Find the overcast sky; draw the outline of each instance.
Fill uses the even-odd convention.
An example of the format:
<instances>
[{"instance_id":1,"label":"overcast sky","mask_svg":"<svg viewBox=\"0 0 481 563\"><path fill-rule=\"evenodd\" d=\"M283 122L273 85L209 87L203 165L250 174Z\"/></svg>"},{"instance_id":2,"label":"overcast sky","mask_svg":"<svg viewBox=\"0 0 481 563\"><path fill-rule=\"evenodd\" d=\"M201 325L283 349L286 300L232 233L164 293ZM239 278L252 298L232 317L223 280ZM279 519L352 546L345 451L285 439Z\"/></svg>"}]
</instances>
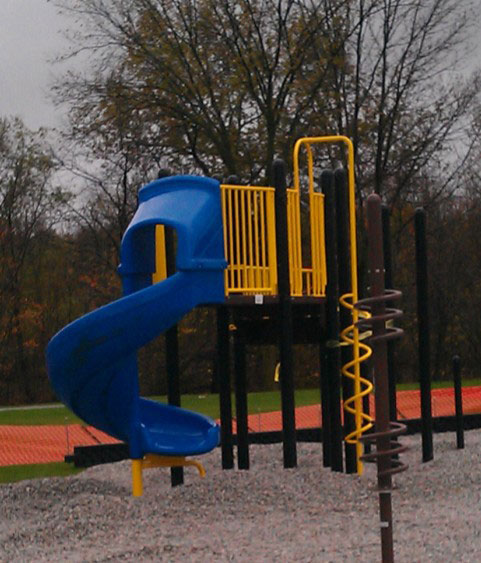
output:
<instances>
[{"instance_id":1,"label":"overcast sky","mask_svg":"<svg viewBox=\"0 0 481 563\"><path fill-rule=\"evenodd\" d=\"M47 62L65 46L65 40L59 32L65 21L58 15L54 6L46 0L0 0L0 115L19 115L30 129L35 129L41 126L55 126L61 124L58 112L48 100L47 96L53 69Z\"/></svg>"},{"instance_id":2,"label":"overcast sky","mask_svg":"<svg viewBox=\"0 0 481 563\"><path fill-rule=\"evenodd\" d=\"M0 0L0 116L19 115L30 129L35 129L41 126L58 126L61 122L59 111L54 108L47 96L53 73L61 69L48 65L48 59L61 52L67 43L59 31L66 25L66 20L58 14L55 7L46 0ZM479 64L481 52L481 31L480 29L477 56L473 56L471 67Z\"/></svg>"}]
</instances>

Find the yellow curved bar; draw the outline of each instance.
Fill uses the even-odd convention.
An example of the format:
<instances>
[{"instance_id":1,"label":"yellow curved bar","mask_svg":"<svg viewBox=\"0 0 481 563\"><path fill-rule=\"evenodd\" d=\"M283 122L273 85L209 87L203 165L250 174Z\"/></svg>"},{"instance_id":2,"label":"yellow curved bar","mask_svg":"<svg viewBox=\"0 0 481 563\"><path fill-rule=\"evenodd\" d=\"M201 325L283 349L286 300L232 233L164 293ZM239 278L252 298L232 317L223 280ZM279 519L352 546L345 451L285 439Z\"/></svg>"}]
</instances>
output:
<instances>
[{"instance_id":1,"label":"yellow curved bar","mask_svg":"<svg viewBox=\"0 0 481 563\"><path fill-rule=\"evenodd\" d=\"M162 456L154 454L147 454L143 461L143 467L144 469L159 467L177 467L192 466L196 467L201 477L205 477L206 473L204 468L200 462L196 460L190 459L180 456Z\"/></svg>"},{"instance_id":2,"label":"yellow curved bar","mask_svg":"<svg viewBox=\"0 0 481 563\"><path fill-rule=\"evenodd\" d=\"M293 166L294 182L294 189L298 191L300 186L299 173L299 152L302 145L308 145L308 160L310 153L312 158L310 144L335 143L340 142L346 145L348 153L348 174L349 208L350 238L351 252L351 285L354 303L358 298L357 259L356 227L355 206L355 184L354 161L354 147L352 142L348 137L341 135L330 135L332 136L310 137L306 137L298 139L294 148ZM356 322L358 319L358 313L354 308L353 313ZM359 341L355 335L354 341Z\"/></svg>"},{"instance_id":3,"label":"yellow curved bar","mask_svg":"<svg viewBox=\"0 0 481 563\"><path fill-rule=\"evenodd\" d=\"M309 192L310 194L314 193L314 176L313 165L314 163L312 151L310 144L306 144L306 147L308 159L308 172L309 188Z\"/></svg>"}]
</instances>

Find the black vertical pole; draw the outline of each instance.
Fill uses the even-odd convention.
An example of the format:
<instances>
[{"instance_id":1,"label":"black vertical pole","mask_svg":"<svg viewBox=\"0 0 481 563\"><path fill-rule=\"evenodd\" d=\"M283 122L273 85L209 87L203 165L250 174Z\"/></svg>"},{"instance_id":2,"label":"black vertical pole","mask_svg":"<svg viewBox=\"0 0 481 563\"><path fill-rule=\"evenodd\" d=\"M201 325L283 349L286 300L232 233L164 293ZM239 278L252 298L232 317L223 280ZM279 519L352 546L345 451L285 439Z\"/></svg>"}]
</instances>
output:
<instances>
[{"instance_id":1,"label":"black vertical pole","mask_svg":"<svg viewBox=\"0 0 481 563\"><path fill-rule=\"evenodd\" d=\"M418 355L421 403L422 445L422 457L424 463L433 459L433 429L431 395L430 350L429 300L427 253L426 230L426 214L424 209L418 208L415 212L416 271L418 331Z\"/></svg>"},{"instance_id":2,"label":"black vertical pole","mask_svg":"<svg viewBox=\"0 0 481 563\"><path fill-rule=\"evenodd\" d=\"M394 289L393 284L392 261L391 236L390 229L390 214L388 206L383 204L382 211L383 250L385 273L385 289ZM394 358L394 342L388 340L387 345L388 379L389 381L389 397L390 421L397 421L396 379L396 368Z\"/></svg>"},{"instance_id":3,"label":"black vertical pole","mask_svg":"<svg viewBox=\"0 0 481 563\"><path fill-rule=\"evenodd\" d=\"M221 447L222 469L231 469L234 467L233 444L232 421L231 387L230 378L229 330L229 312L228 307L224 305L217 306L217 373L219 385L220 417Z\"/></svg>"},{"instance_id":4,"label":"black vertical pole","mask_svg":"<svg viewBox=\"0 0 481 563\"><path fill-rule=\"evenodd\" d=\"M167 382L167 397L169 405L181 406L180 380L179 357L178 328L177 323L165 332L166 360ZM175 272L175 254L174 233L172 229L165 227L166 263L167 276L172 276ZM184 483L184 479L183 467L171 467L171 483L173 487Z\"/></svg>"},{"instance_id":5,"label":"black vertical pole","mask_svg":"<svg viewBox=\"0 0 481 563\"><path fill-rule=\"evenodd\" d=\"M338 283L338 270L336 240L336 200L334 190L334 176L332 171L323 171L321 175L321 187L324 194L326 265L327 275L326 298L326 329L327 333L326 350L326 363L329 389L330 431L331 437L330 458L332 471L343 471L342 446L342 432L340 406L340 355L339 336L340 332L338 306L339 302Z\"/></svg>"},{"instance_id":6,"label":"black vertical pole","mask_svg":"<svg viewBox=\"0 0 481 563\"><path fill-rule=\"evenodd\" d=\"M247 390L246 363L246 345L242 337L238 334L234 334L234 363L235 385L235 392L237 439L237 461L239 469L249 469L250 464L249 457L248 413Z\"/></svg>"},{"instance_id":7,"label":"black vertical pole","mask_svg":"<svg viewBox=\"0 0 481 563\"><path fill-rule=\"evenodd\" d=\"M463 449L465 445L464 440L464 433L463 410L462 395L461 372L461 364L459 355L455 355L452 359L452 366L454 385L455 406L456 426L456 440L458 449Z\"/></svg>"},{"instance_id":8,"label":"black vertical pole","mask_svg":"<svg viewBox=\"0 0 481 563\"><path fill-rule=\"evenodd\" d=\"M237 466L241 469L249 469L249 450L247 430L247 393L245 381L245 363L245 358L240 356L245 353L245 348L240 341L239 335L234 333L234 390L236 410L237 444ZM240 184L240 179L235 173L227 177L226 183L230 185L236 186ZM233 443L232 434L232 421L231 424L231 443ZM229 387L229 402L230 400L230 389ZM242 237L244 233L238 233ZM239 418L239 408L240 410L240 421ZM231 411L233 407L229 407ZM240 260L242 258L236 257ZM234 463L232 458L232 464Z\"/></svg>"},{"instance_id":9,"label":"black vertical pole","mask_svg":"<svg viewBox=\"0 0 481 563\"><path fill-rule=\"evenodd\" d=\"M283 450L284 468L297 467L296 429L295 424L295 400L294 393L293 358L292 309L290 291L288 252L287 203L285 167L283 160L277 159L273 165L273 170L275 193L276 244L279 305L280 334L279 341L280 375L283 437Z\"/></svg>"},{"instance_id":10,"label":"black vertical pole","mask_svg":"<svg viewBox=\"0 0 481 563\"><path fill-rule=\"evenodd\" d=\"M320 346L319 350L320 354L320 382L321 404L322 430L322 442L323 464L324 467L331 467L331 431L330 424L331 420L329 394L329 378L328 359L327 348L325 344L328 340L326 326L320 326Z\"/></svg>"},{"instance_id":11,"label":"black vertical pole","mask_svg":"<svg viewBox=\"0 0 481 563\"><path fill-rule=\"evenodd\" d=\"M346 175L344 170L339 169L335 171L336 201L337 227L338 268L339 274L339 295L349 294L352 290L351 285L350 260L349 222L348 201L348 193L346 183ZM347 473L357 473L356 445L345 442L344 441L346 470ZM344 402L354 395L354 388L353 381L347 377L342 377L342 394ZM347 307L340 306L340 325L341 331L350 326L352 321L351 312ZM344 434L347 435L355 430L355 416L351 413L344 411ZM344 345L341 349L341 359L343 366L352 360L352 348Z\"/></svg>"}]
</instances>

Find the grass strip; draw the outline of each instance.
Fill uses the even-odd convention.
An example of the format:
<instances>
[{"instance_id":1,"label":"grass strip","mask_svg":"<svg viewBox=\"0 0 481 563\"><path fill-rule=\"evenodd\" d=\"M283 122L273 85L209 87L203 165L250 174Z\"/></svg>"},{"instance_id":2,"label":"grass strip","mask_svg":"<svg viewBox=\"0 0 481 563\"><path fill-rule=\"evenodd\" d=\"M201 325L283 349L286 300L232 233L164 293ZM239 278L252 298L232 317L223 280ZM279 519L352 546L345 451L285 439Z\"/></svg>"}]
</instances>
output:
<instances>
[{"instance_id":1,"label":"grass strip","mask_svg":"<svg viewBox=\"0 0 481 563\"><path fill-rule=\"evenodd\" d=\"M39 406L31 408L14 408L0 411L0 425L62 425L80 423L83 422L68 409L61 406L50 406L43 408ZM182 407L205 415L215 419L219 419L219 398L217 394L200 395L196 394L182 395ZM250 393L248 399L250 413L254 414L279 410L281 409L280 394L277 390L266 392ZM319 392L317 389L296 391L296 405L301 406L319 403ZM166 396L156 396L151 398L163 402L167 402ZM235 417L235 404L234 395L232 398L233 413Z\"/></svg>"},{"instance_id":2,"label":"grass strip","mask_svg":"<svg viewBox=\"0 0 481 563\"><path fill-rule=\"evenodd\" d=\"M14 408L0 411L0 425L63 425L81 423L83 422L71 412L67 407L60 406L50 407L52 406L44 407L39 406L31 408Z\"/></svg>"},{"instance_id":3,"label":"grass strip","mask_svg":"<svg viewBox=\"0 0 481 563\"><path fill-rule=\"evenodd\" d=\"M12 465L0 467L0 483L10 483L30 479L47 478L60 476L63 477L76 474L84 470L80 468L75 468L73 464L69 464L62 462L55 462L53 463L18 465Z\"/></svg>"}]
</instances>

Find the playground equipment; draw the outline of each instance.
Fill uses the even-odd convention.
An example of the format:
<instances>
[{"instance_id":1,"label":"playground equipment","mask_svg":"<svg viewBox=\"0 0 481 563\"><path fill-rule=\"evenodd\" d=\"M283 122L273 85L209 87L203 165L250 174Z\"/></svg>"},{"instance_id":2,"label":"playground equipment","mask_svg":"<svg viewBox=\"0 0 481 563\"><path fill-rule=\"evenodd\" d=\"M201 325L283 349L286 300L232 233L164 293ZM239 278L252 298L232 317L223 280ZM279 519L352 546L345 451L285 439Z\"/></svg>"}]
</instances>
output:
<instances>
[{"instance_id":1,"label":"playground equipment","mask_svg":"<svg viewBox=\"0 0 481 563\"><path fill-rule=\"evenodd\" d=\"M121 272L125 296L71 323L52 338L47 349L48 372L53 386L61 400L85 421L128 444L133 462L133 491L136 496L142 494L142 469L146 467L188 465L194 462L185 460L185 456L205 453L217 446L219 441L219 428L213 421L199 414L139 397L136 351L173 324L200 303L215 303L224 301L223 271L226 266L223 253L221 213L218 182L209 179L179 176L153 182L139 191L139 207L123 238ZM155 248L155 230L158 223L175 227L178 235L177 272L161 283L151 284L156 271Z\"/></svg>"},{"instance_id":2,"label":"playground equipment","mask_svg":"<svg viewBox=\"0 0 481 563\"><path fill-rule=\"evenodd\" d=\"M288 335L292 322L312 326L311 319L317 316L320 322L324 314L320 309L329 308L328 289L333 294L337 311L337 289L328 285L327 261L337 252L334 247L326 254L326 238L331 232L325 223L326 213L332 213L323 193L318 191L315 184L313 146L336 143L346 147L348 171L348 186L337 186L347 192L347 248L345 252L349 259L346 289L341 298L341 304L348 312L350 322L342 328L341 339L353 350L342 369L342 373L353 382L348 398L344 392L345 421L353 418L346 440L355 450L356 471L362 472L362 448L359 437L373 426L371 418L363 409L363 397L371 392L372 386L361 374L360 365L370 354L369 347L360 341L357 325L360 313L352 306L358 298L355 192L354 179L354 151L351 141L343 136L307 137L298 140L294 148L293 165L293 187L286 190L283 173L277 174L278 180L273 187L256 187L227 184L221 186L223 207L225 253L228 261L226 273L226 303L230 308L234 324L246 342L255 331L258 343L279 332L281 363L281 393L283 405L285 467L295 465L294 428L292 374L289 366L293 336ZM307 152L307 205L309 249L301 246L301 221L300 156L302 148ZM224 372L221 377L221 402L227 402L225 417L221 416L223 432L223 449L228 450L232 438L229 430L230 406L230 388L222 389L224 382L229 380L229 374ZM245 457L247 424L244 406L237 408L237 436L240 447L239 457ZM244 375L236 370L237 397L245 394ZM320 340L319 328L315 327L310 335L302 330L303 338ZM333 389L329 401L333 410L339 399ZM226 469L232 465L232 454L224 450ZM338 453L342 465L342 453L336 444L339 440L334 436L332 446ZM220 334L220 347L228 348L227 336ZM334 426L340 430L340 416L333 412ZM280 263L285 253L289 257L286 268ZM279 306L269 308L276 296ZM227 364L225 351L223 354L223 364ZM322 424L325 434L328 425ZM339 333L332 336L339 341ZM288 279L282 280L283 272Z\"/></svg>"},{"instance_id":3,"label":"playground equipment","mask_svg":"<svg viewBox=\"0 0 481 563\"><path fill-rule=\"evenodd\" d=\"M326 298L327 277L325 227L325 194L316 190L314 174L314 159L312 147L316 145L341 144L346 148L348 173L347 198L348 206L347 227L348 231L347 252L349 258L347 290L340 298L341 305L348 310L351 320L342 330L340 337L345 344L352 348L352 355L342 367L342 374L353 382L350 397L343 397L347 420L352 415L353 422L344 440L355 447L357 472L362 473L362 446L358 438L372 427L372 419L363 409L363 398L372 391L372 384L360 374L360 364L370 356L370 348L360 341L357 322L363 313L352 307L358 298L356 226L354 171L354 151L352 143L346 136L302 137L295 144L293 158L293 187L287 189L281 180L282 186L246 186L230 183L220 185L221 193L224 239L224 250L228 265L225 274L226 305L235 308L234 322L236 326L249 324L249 331L253 324L262 325L250 306L254 300L256 305L267 305L261 310L264 317L274 314L267 308L282 292L279 270L284 253L288 256L288 278L285 282L292 306L299 309L304 305L305 311L297 314L302 318L312 315L313 307L322 306ZM300 155L303 148L306 152L307 160L309 248L303 250L301 242L301 206ZM157 252L159 280L167 276L165 235L160 227L157 236ZM223 438L223 446L231 440L229 429L230 409L228 404L221 426L228 432ZM293 436L293 416L291 398L286 398L286 409L292 411L285 424L292 427L286 433ZM238 427L246 429L246 420L239 425L239 406L242 419L246 417L244 405L238 403ZM220 390L225 402L230 402L230 389ZM285 193L285 199L276 212L276 197ZM290 347L285 341L280 347L281 353ZM289 387L283 395L293 395ZM291 377L285 371L284 383ZM285 368L290 359L285 357L283 363ZM224 374L223 381L228 380L228 374ZM285 230L281 227L286 217ZM319 339L318 330L314 337ZM227 364L225 357L221 363ZM293 449L292 443L287 449Z\"/></svg>"},{"instance_id":4,"label":"playground equipment","mask_svg":"<svg viewBox=\"0 0 481 563\"><path fill-rule=\"evenodd\" d=\"M360 363L370 355L370 347L360 342L358 323L361 315L355 305L358 299L354 169L354 153L351 141L343 136L300 138L294 148L293 188L286 189L283 163L274 163L274 187L241 186L235 183L221 184L211 179L182 176L159 179L139 191L139 207L123 238L119 271L122 278L124 297L71 323L52 339L47 350L48 371L52 384L62 401L86 422L128 443L133 463L133 486L135 496L142 493L142 469L147 467L195 465L202 471L198 463L185 460L185 456L206 453L219 443L219 428L210 419L171 405L163 405L139 397L136 355L138 349L174 325L189 311L200 304L219 304L218 330L223 334L224 345L229 317L227 306L236 307L235 322L241 327L254 310L261 304L262 318L268 321L266 333L279 333L281 362L280 378L283 412L284 466L296 466L292 362L292 321L298 316L303 325L314 315L319 320L324 302L329 300L325 231L325 195L315 190L312 145L338 142L346 147L348 168L348 248L350 267L347 289L340 302L350 313L350 324L342 328L341 339L352 348L352 358L342 367L342 373L353 382L351 397L344 396L345 419L354 418L353 428L344 439L355 448L357 471L362 472L362 449L360 438L372 425L372 418L363 411L363 397L371 391L372 385L360 375ZM228 377L221 378L221 425L224 468L231 464L232 423ZM301 200L299 154L302 147L307 153L308 205L310 249L306 261L301 242ZM169 273L165 226L173 228L177 234L176 273ZM238 438L246 426L239 418L247 417L246 402L238 402ZM339 395L328 398L332 405L339 404ZM340 429L340 412L335 425Z\"/></svg>"}]
</instances>

